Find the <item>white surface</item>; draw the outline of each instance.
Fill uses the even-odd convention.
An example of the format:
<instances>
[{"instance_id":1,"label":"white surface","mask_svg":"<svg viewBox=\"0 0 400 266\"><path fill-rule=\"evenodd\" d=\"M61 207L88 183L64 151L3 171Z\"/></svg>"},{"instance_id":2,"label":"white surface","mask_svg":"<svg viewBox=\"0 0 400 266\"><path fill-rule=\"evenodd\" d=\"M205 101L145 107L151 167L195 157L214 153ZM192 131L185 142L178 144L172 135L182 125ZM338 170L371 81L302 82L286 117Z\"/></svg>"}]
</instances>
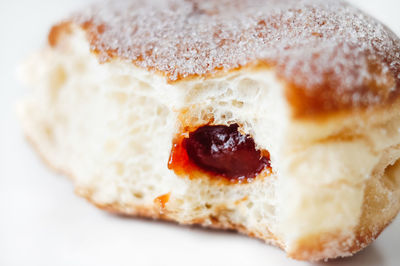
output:
<instances>
[{"instance_id":1,"label":"white surface","mask_svg":"<svg viewBox=\"0 0 400 266\"><path fill-rule=\"evenodd\" d=\"M15 69L20 61L46 41L46 35L50 25L80 5L84 5L87 1L72 0L68 1L42 0L38 1L20 0L8 1L0 0L0 196L0 266L23 265L35 266L58 265L97 265L246 265L310 265L307 263L294 261L286 258L285 254L276 248L265 245L260 241L233 233L178 226L173 224L114 216L98 210L85 201L74 195L72 186L67 178L55 174L45 167L23 138L15 113L15 103L28 91L15 80ZM400 219L397 219L380 237L374 244L354 257L315 265L387 265L392 266L399 265L400 257L397 246L400 246ZM352 0L357 4L386 23L400 35L400 0Z\"/></svg>"}]
</instances>

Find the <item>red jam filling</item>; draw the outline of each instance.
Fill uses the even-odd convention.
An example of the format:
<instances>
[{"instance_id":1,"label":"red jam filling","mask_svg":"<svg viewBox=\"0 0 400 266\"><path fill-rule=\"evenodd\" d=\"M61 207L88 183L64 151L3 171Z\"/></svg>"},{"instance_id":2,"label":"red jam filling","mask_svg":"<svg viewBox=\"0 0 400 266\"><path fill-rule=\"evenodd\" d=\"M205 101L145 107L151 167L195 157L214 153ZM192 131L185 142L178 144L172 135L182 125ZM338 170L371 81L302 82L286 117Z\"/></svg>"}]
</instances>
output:
<instances>
[{"instance_id":1,"label":"red jam filling","mask_svg":"<svg viewBox=\"0 0 400 266\"><path fill-rule=\"evenodd\" d=\"M178 174L184 172L188 174L195 168L212 174L216 177L223 177L232 181L247 180L255 178L261 171L270 166L269 153L257 150L253 139L248 135L241 134L238 130L238 124L228 126L221 126L223 125L213 126L208 125L198 128L195 132L190 132L188 138L182 138L174 143L169 163L169 168L174 170Z\"/></svg>"}]
</instances>

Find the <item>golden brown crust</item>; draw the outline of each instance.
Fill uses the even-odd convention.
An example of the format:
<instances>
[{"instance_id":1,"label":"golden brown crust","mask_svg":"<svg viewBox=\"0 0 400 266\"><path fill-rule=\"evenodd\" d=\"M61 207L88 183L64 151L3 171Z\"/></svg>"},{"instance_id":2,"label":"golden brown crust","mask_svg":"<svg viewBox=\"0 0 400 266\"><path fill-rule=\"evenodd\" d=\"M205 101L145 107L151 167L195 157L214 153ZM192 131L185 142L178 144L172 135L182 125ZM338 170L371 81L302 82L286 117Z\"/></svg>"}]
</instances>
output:
<instances>
[{"instance_id":1,"label":"golden brown crust","mask_svg":"<svg viewBox=\"0 0 400 266\"><path fill-rule=\"evenodd\" d=\"M300 119L319 119L323 119L330 115L341 114L351 112L359 112L364 111L369 108L389 108L399 97L400 82L395 83L394 74L392 73L386 73L389 82L378 87L373 83L364 86L359 88L359 92L352 92L348 95L337 96L335 92L336 88L327 82L316 89L316 93L312 94L308 94L304 88L289 84L285 92L286 97L291 107L293 117ZM375 97L379 98L380 102L361 102L357 104L354 104L350 101L343 101L343 97L355 97L355 95L362 98ZM375 91L374 96L369 95L371 91ZM390 92L391 88L397 88Z\"/></svg>"},{"instance_id":2,"label":"golden brown crust","mask_svg":"<svg viewBox=\"0 0 400 266\"><path fill-rule=\"evenodd\" d=\"M350 256L365 248L377 238L380 234L390 223L390 222L378 230L365 232L357 231L354 236L343 235L342 233L328 233L304 237L297 242L297 248L288 254L292 258L297 260L314 261L326 260L327 258L332 259L339 257L343 257Z\"/></svg>"},{"instance_id":3,"label":"golden brown crust","mask_svg":"<svg viewBox=\"0 0 400 266\"><path fill-rule=\"evenodd\" d=\"M395 217L392 217L392 219L386 222L381 226L372 230L370 228L357 230L354 235L349 236L340 232L334 233L330 233L308 236L301 239L297 242L297 247L292 252L288 253L288 256L296 260L311 261L317 261L342 257L352 256L354 254L365 248L376 239L387 226L390 225Z\"/></svg>"},{"instance_id":4,"label":"golden brown crust","mask_svg":"<svg viewBox=\"0 0 400 266\"><path fill-rule=\"evenodd\" d=\"M237 70L250 65L263 64L276 69L276 73L286 84L286 95L295 116L300 118L362 108L388 105L398 98L400 89L400 40L389 29L357 9L340 0L264 0L204 1L192 0L164 1L153 0L149 1L116 1L103 5L98 5L72 17L71 22L81 26L85 30L93 52L97 54L102 63L114 58L127 60L140 67L165 75L171 82L196 77L202 78L218 73ZM55 45L59 30L64 27L56 26L49 37L50 45Z\"/></svg>"},{"instance_id":5,"label":"golden brown crust","mask_svg":"<svg viewBox=\"0 0 400 266\"><path fill-rule=\"evenodd\" d=\"M69 22L62 22L60 23L55 25L51 28L49 33L48 36L48 42L50 46L56 46L60 39L61 39L61 35L71 33L71 23Z\"/></svg>"},{"instance_id":6,"label":"golden brown crust","mask_svg":"<svg viewBox=\"0 0 400 266\"><path fill-rule=\"evenodd\" d=\"M311 261L317 261L337 258L351 256L366 247L375 240L386 227L391 223L395 216L388 221L384 222L382 226L373 230L370 228L358 228L355 233L351 232L351 235L340 233L342 232L321 234L308 236L303 238L298 241L295 249L288 253L288 256L296 260ZM170 222L177 222L175 218L169 215L167 211L159 211L157 207L153 206L143 206L139 205L123 206L117 203L103 205L98 203L93 200L90 193L77 190L77 193L99 208L115 214L163 220ZM286 249L283 240L269 232L268 236L264 233L252 231L240 224L234 224L226 221L222 222L216 217L206 217L206 218L187 221L180 221L179 223L185 225L198 225L215 229L230 230L236 231L245 235L263 240L284 250ZM368 226L373 227L373 225Z\"/></svg>"},{"instance_id":7,"label":"golden brown crust","mask_svg":"<svg viewBox=\"0 0 400 266\"><path fill-rule=\"evenodd\" d=\"M392 173L389 173L399 165L394 165L386 168L384 176L377 174L369 179L366 184L362 212L358 226L354 230L354 232L331 232L323 234L313 235L307 236L297 241L295 249L290 250L288 255L293 258L299 260L323 260L327 258L332 258L348 256L352 255L365 248L377 238L381 233L394 219L400 210L400 201L399 203L400 191L398 186L390 183Z\"/></svg>"}]
</instances>

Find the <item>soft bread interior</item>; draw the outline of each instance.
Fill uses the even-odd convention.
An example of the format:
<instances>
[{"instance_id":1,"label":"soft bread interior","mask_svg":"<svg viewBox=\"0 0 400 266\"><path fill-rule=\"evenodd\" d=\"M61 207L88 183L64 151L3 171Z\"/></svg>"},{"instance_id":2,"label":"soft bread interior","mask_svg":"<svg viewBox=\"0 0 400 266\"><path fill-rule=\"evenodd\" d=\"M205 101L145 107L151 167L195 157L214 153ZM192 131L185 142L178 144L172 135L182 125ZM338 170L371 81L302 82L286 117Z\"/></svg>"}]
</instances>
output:
<instances>
[{"instance_id":1,"label":"soft bread interior","mask_svg":"<svg viewBox=\"0 0 400 266\"><path fill-rule=\"evenodd\" d=\"M26 65L25 79L36 88L36 93L22 105L22 119L29 136L43 155L56 168L67 172L74 180L78 192L100 206L117 206L119 212L135 214L138 207L147 209L150 214L162 211L163 215L182 223L200 223L206 225L218 223L227 228L241 226L267 239L271 237L267 229L276 224L275 219L275 174L258 178L250 184L226 185L211 181L208 177L191 179L184 176L177 176L167 166L174 138L181 131L183 123L195 127L210 123L218 125L240 124L243 131L252 135L259 147L277 154L282 136L280 130L285 106L280 95L282 91L272 72L254 71L245 74L236 72L204 81L200 80L168 84L163 77L150 73L118 60L99 65L96 57L90 52L83 32L77 31L56 49L47 49L30 60L31 64ZM160 211L157 198L168 194L168 201Z\"/></svg>"},{"instance_id":2,"label":"soft bread interior","mask_svg":"<svg viewBox=\"0 0 400 266\"><path fill-rule=\"evenodd\" d=\"M91 53L83 31L76 28L54 48L47 48L30 59L22 71L25 81L36 89L20 106L20 114L25 132L45 159L55 168L66 173L74 180L77 192L98 206L122 213L169 219L184 223L235 229L260 238L286 249L291 257L310 260L349 255L369 243L397 213L399 206L399 186L396 162L400 156L400 116L394 111L381 112L379 118L359 115L338 117L327 122L315 121L299 121L291 117L289 107L284 97L285 85L277 79L272 69L258 68L246 68L205 79L198 78L169 84L163 76L134 67L131 63L116 59L100 65L95 55ZM242 131L252 136L259 148L269 150L271 157L272 173L263 173L249 184L225 184L203 176L192 178L177 175L167 167L173 141L184 125L201 126L209 123L220 125L239 124ZM356 238L367 231L371 239L361 242Z\"/></svg>"}]
</instances>

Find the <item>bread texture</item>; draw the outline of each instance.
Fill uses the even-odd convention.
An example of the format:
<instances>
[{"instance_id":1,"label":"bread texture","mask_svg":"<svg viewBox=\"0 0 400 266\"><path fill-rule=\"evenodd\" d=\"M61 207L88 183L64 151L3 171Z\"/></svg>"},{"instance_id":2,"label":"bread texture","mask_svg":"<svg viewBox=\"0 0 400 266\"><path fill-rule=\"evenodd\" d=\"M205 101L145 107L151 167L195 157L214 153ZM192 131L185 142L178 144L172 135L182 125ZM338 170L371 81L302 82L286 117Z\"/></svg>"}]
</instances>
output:
<instances>
[{"instance_id":1,"label":"bread texture","mask_svg":"<svg viewBox=\"0 0 400 266\"><path fill-rule=\"evenodd\" d=\"M25 134L49 165L69 176L75 184L76 193L101 208L117 213L175 221L182 224L197 224L209 227L235 230L264 240L283 249L292 258L311 261L350 256L372 242L397 214L400 208L400 109L398 96L400 86L400 41L387 28L342 1L264 1L164 1L168 6L153 10L159 1L130 2L129 7L137 7L137 17L120 12L120 29L115 21L114 10L129 10L124 1L103 12L105 6L97 6L87 13L80 13L53 28L49 36L49 45L29 59L21 71L23 80L35 91L20 104L19 112ZM268 150L272 167L261 172L250 182L236 183L212 177L205 172L177 173L167 167L175 138L189 129L207 125L227 125L238 124L241 132L251 135L259 150ZM276 57L259 51L266 42L265 29L282 31L295 32L303 28L304 14L310 21L313 34L295 36L309 41L287 43L288 54L280 50ZM210 55L211 47L191 40L186 34L197 35L208 41L207 33L189 26L202 22L208 30L214 20L227 45L213 47L227 58L232 49L255 49L251 54L233 54L226 59ZM358 29L344 28L359 33L373 25L375 40L369 31L363 38L358 36L344 44L338 42L347 34L331 36L327 29L336 26L326 18L336 10L341 11L336 20L351 18ZM239 13L239 35L251 43L239 47L228 19ZM173 13L187 15L187 27L180 29L180 22L172 21L176 28L171 31L169 24L161 24ZM155 18L141 29L140 14L151 9ZM243 31L244 23L250 29L254 26L261 28L253 41ZM341 60L322 66L320 71L312 68L334 55L340 56ZM177 41L161 42L163 32L177 35ZM248 17L260 6L264 8L251 26ZM171 54L161 47L170 47L180 43L182 50ZM303 69L291 66L303 60ZM362 67L346 73L355 63ZM127 29L122 25L137 25L135 30ZM274 45L267 47L274 53L278 52ZM313 14L321 19L314 25ZM191 65L180 60L186 56ZM354 52L359 58L347 57ZM304 48L304 44L312 44L311 48ZM161 8L169 8L164 15ZM333 39L337 40L324 50ZM146 40L140 38L150 34ZM302 57L301 52L310 54Z\"/></svg>"}]
</instances>

